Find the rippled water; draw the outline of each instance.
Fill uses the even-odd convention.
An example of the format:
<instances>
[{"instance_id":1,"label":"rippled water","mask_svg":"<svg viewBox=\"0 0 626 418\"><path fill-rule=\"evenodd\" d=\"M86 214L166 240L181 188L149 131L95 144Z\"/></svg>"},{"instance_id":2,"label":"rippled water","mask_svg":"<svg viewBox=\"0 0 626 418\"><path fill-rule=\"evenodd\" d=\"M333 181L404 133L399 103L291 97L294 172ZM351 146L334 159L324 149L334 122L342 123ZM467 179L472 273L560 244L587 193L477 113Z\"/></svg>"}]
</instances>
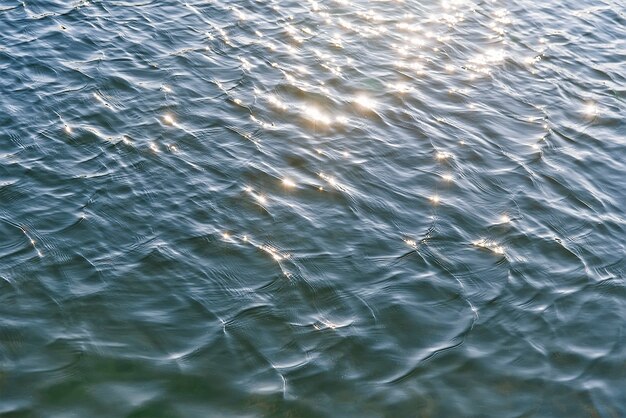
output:
<instances>
[{"instance_id":1,"label":"rippled water","mask_svg":"<svg viewBox=\"0 0 626 418\"><path fill-rule=\"evenodd\" d=\"M0 417L626 417L626 216L626 123L626 6L622 0L510 1L225 1L26 1L0 0Z\"/></svg>"}]
</instances>

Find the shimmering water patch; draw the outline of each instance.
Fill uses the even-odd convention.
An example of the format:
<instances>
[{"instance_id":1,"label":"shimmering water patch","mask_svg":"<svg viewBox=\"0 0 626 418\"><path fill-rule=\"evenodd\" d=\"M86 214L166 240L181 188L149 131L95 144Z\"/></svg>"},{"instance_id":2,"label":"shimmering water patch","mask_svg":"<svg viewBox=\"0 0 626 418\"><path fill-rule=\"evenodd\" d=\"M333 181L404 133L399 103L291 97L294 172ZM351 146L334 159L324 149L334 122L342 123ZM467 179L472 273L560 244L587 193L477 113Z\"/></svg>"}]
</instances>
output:
<instances>
[{"instance_id":1,"label":"shimmering water patch","mask_svg":"<svg viewBox=\"0 0 626 418\"><path fill-rule=\"evenodd\" d=\"M626 417L624 318L626 313L624 115L625 7L613 0L531 2L386 0L270 1L55 2L51 1L0 2L0 336L0 416L204 417L209 416L282 417L445 417Z\"/></svg>"}]
</instances>

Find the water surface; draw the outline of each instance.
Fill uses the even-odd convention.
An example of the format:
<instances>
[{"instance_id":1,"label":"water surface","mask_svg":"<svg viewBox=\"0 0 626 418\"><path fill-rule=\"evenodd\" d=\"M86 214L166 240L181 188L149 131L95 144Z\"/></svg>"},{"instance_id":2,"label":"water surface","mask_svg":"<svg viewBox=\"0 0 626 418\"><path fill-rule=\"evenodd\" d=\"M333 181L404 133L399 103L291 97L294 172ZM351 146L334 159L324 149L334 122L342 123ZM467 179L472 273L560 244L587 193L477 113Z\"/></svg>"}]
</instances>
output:
<instances>
[{"instance_id":1,"label":"water surface","mask_svg":"<svg viewBox=\"0 0 626 418\"><path fill-rule=\"evenodd\" d=\"M626 123L626 6L622 0L510 1L304 1L201 0L122 1L0 0L0 411L1 417L626 417L626 247Z\"/></svg>"}]
</instances>

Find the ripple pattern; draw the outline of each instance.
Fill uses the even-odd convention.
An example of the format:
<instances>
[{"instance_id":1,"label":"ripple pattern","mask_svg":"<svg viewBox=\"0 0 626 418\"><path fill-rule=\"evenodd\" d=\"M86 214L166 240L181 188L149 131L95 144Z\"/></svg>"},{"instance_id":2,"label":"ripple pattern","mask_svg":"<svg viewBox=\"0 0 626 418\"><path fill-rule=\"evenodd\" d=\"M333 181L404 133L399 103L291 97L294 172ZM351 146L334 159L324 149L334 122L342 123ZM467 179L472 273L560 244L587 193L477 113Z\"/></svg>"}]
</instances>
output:
<instances>
[{"instance_id":1,"label":"ripple pattern","mask_svg":"<svg viewBox=\"0 0 626 418\"><path fill-rule=\"evenodd\" d=\"M626 417L626 212L626 112L626 8L620 0L511 1L479 0L305 0L164 0L120 1L0 0L0 416L5 417L490 417Z\"/></svg>"}]
</instances>

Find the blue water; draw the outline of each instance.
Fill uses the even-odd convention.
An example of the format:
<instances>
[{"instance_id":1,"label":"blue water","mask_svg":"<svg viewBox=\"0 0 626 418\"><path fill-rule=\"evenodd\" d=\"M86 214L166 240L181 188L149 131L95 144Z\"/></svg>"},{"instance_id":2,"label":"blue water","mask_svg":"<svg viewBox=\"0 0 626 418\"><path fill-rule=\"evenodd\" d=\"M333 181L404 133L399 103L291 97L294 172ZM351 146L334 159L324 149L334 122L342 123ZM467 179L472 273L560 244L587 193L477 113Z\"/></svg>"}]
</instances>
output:
<instances>
[{"instance_id":1,"label":"blue water","mask_svg":"<svg viewBox=\"0 0 626 418\"><path fill-rule=\"evenodd\" d=\"M626 417L626 112L626 5L622 0L472 1L463 0L209 1L30 1L0 0L0 417L8 417L611 417Z\"/></svg>"}]
</instances>

